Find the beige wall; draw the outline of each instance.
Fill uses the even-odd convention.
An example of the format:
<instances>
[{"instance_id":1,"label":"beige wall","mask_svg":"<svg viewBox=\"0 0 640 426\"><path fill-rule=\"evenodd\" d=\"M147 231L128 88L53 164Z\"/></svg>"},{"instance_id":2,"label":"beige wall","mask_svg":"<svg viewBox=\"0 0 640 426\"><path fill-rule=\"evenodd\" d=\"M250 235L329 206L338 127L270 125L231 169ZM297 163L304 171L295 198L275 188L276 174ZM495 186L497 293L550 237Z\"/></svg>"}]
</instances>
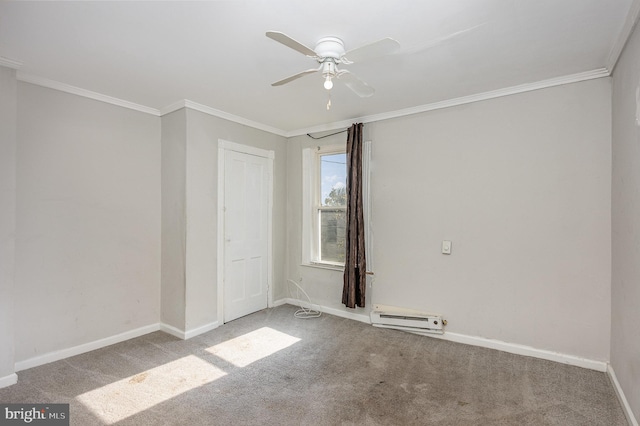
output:
<instances>
[{"instance_id":1,"label":"beige wall","mask_svg":"<svg viewBox=\"0 0 640 426\"><path fill-rule=\"evenodd\" d=\"M0 215L0 387L11 384L15 380L14 371L14 292L15 258L16 204L16 137L17 115L17 83L15 70L0 66Z\"/></svg>"},{"instance_id":2,"label":"beige wall","mask_svg":"<svg viewBox=\"0 0 640 426\"><path fill-rule=\"evenodd\" d=\"M611 126L610 79L603 78L390 120L365 124L365 138L372 141L371 188L374 280L368 301L440 313L448 319L447 331L509 342L600 361L609 360L610 314L610 266ZM288 278L301 280L316 303L340 307L342 274L300 266L301 201L301 149L319 143L303 136L292 139L288 147L289 212L288 229ZM440 253L441 241L452 240L454 250L449 257Z\"/></svg>"},{"instance_id":3,"label":"beige wall","mask_svg":"<svg viewBox=\"0 0 640 426\"><path fill-rule=\"evenodd\" d=\"M634 414L640 421L640 245L640 30L636 27L629 40L615 69L613 77L613 167L612 190L612 315L611 364Z\"/></svg>"},{"instance_id":4,"label":"beige wall","mask_svg":"<svg viewBox=\"0 0 640 426\"><path fill-rule=\"evenodd\" d=\"M285 138L205 114L192 109L185 108L162 117L162 223L162 323L172 326L182 333L189 334L218 325L217 232L218 198L218 139L275 151L274 178L273 246L274 282L276 299L280 297L284 275L285 250L284 245L286 166Z\"/></svg>"},{"instance_id":5,"label":"beige wall","mask_svg":"<svg viewBox=\"0 0 640 426\"><path fill-rule=\"evenodd\" d=\"M147 114L25 83L18 83L17 221L15 315L15 336L16 362L105 338L158 322L160 305L160 119Z\"/></svg>"},{"instance_id":6,"label":"beige wall","mask_svg":"<svg viewBox=\"0 0 640 426\"><path fill-rule=\"evenodd\" d=\"M161 238L162 242L161 273L161 314L160 319L162 323L183 331L185 324L186 297L185 288L186 264L186 116L185 108L166 115L161 118L161 143L162 147L161 174L161 194L162 223Z\"/></svg>"},{"instance_id":7,"label":"beige wall","mask_svg":"<svg viewBox=\"0 0 640 426\"><path fill-rule=\"evenodd\" d=\"M376 274L367 301L442 313L449 320L447 331L494 339L607 362L611 332L614 367L623 377L637 348L628 345L630 329L611 327L612 303L614 323L633 320L637 289L625 284L636 277L632 255L633 202L634 148L638 130L625 121L631 110L628 86L639 82L627 52L614 79L614 297L611 301L611 78L556 87L365 125L365 140L372 140L372 229L374 248L370 260ZM211 324L217 320L217 143L220 139L274 151L274 300L289 297L287 277L301 282L315 302L341 311L342 273L301 266L302 149L344 141L344 133L318 142L304 136L287 139L186 108L160 118L25 83L18 83L17 211L15 344L17 361L108 337L160 321L186 332ZM439 254L442 239L453 240L453 255ZM633 377L620 380L633 398L638 391ZM355 311L367 315L368 308Z\"/></svg>"},{"instance_id":8,"label":"beige wall","mask_svg":"<svg viewBox=\"0 0 640 426\"><path fill-rule=\"evenodd\" d=\"M187 158L187 212L188 216L187 239L187 277L190 284L187 288L188 323L190 328L206 325L217 318L217 209L218 143L220 139L261 149L274 151L273 237L273 252L274 300L281 298L284 279L285 249L286 186L286 139L282 137L193 110L187 109L187 118L188 149Z\"/></svg>"},{"instance_id":9,"label":"beige wall","mask_svg":"<svg viewBox=\"0 0 640 426\"><path fill-rule=\"evenodd\" d=\"M370 303L365 308L347 309L341 302L343 276L342 271L318 268L307 265L303 262L302 247L302 221L303 207L302 203L303 179L303 149L336 145L346 145L346 133L341 133L336 135L316 140L305 135L296 137L290 139L287 146L287 266L288 278L296 282L307 292L313 303L343 312L350 312L361 315L368 315ZM285 289L285 297L306 299L302 293L298 293L296 286L287 282ZM367 125L365 125L365 136L367 133Z\"/></svg>"},{"instance_id":10,"label":"beige wall","mask_svg":"<svg viewBox=\"0 0 640 426\"><path fill-rule=\"evenodd\" d=\"M274 297L280 299L283 291L285 255L286 138L183 108L161 118L26 83L18 83L17 131L19 144L17 156L17 214L15 345L17 362L31 361L56 352L129 332L137 328L165 323L185 333L212 324L217 320L216 234L217 214L217 144L219 138L275 151L273 232L274 236ZM9 374L13 373L13 360L8 360ZM6 334L7 342L14 342L13 337ZM12 330L8 321L2 323Z\"/></svg>"}]
</instances>

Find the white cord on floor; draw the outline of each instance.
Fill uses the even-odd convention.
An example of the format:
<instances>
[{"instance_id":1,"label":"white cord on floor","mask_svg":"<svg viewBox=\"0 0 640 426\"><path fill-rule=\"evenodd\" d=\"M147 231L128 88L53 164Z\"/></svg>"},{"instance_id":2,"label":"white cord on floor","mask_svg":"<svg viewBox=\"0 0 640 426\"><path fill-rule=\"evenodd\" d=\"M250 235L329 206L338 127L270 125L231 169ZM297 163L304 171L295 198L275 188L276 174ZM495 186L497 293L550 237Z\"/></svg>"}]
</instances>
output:
<instances>
[{"instance_id":1,"label":"white cord on floor","mask_svg":"<svg viewBox=\"0 0 640 426\"><path fill-rule=\"evenodd\" d=\"M306 297L309 303L310 308L305 308L301 301L300 304L300 308L294 314L295 318L305 319L312 318L316 318L321 316L321 312L316 309L309 309L314 307L312 303L310 298L303 288L297 283L293 279L288 279L288 281L294 284L297 288L297 293L296 298L300 302L299 293L301 290Z\"/></svg>"}]
</instances>

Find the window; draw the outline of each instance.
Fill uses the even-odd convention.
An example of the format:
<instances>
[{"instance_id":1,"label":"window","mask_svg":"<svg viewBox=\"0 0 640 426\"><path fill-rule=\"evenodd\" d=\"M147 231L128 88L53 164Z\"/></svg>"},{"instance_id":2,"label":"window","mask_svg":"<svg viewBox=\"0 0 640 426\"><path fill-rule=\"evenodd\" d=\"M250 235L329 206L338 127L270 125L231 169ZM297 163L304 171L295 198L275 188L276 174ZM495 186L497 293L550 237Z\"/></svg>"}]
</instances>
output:
<instances>
[{"instance_id":1,"label":"window","mask_svg":"<svg viewBox=\"0 0 640 426\"><path fill-rule=\"evenodd\" d=\"M324 153L320 152L317 155L317 168L319 175L316 183L315 198L315 212L317 253L316 261L320 263L343 265L345 258L346 193L346 152L338 152Z\"/></svg>"},{"instance_id":2,"label":"window","mask_svg":"<svg viewBox=\"0 0 640 426\"><path fill-rule=\"evenodd\" d=\"M346 187L347 173L345 144L303 149L302 177L303 181L302 202L302 265L341 269L344 265L346 236ZM369 223L369 164L371 142L364 142L363 171L363 200L365 207L365 222ZM371 244L368 230L366 236L367 245ZM367 247L367 254L371 252ZM368 264L371 258L369 254Z\"/></svg>"},{"instance_id":3,"label":"window","mask_svg":"<svg viewBox=\"0 0 640 426\"><path fill-rule=\"evenodd\" d=\"M345 145L333 145L322 147L303 149L303 264L330 267L340 268L344 265L345 253L346 197L346 158Z\"/></svg>"}]
</instances>

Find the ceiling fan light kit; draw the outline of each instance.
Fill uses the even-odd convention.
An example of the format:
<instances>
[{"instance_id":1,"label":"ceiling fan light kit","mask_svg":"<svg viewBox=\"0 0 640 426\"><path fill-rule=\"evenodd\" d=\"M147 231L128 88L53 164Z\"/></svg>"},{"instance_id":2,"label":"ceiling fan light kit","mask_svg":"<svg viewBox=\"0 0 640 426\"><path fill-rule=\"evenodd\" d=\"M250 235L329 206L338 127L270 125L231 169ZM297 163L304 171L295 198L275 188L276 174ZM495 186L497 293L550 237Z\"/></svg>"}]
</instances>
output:
<instances>
[{"instance_id":1,"label":"ceiling fan light kit","mask_svg":"<svg viewBox=\"0 0 640 426\"><path fill-rule=\"evenodd\" d=\"M342 78L346 86L359 96L364 97L372 96L375 91L373 88L346 69L337 69L340 64L346 65L393 53L400 48L399 43L391 38L385 38L370 44L351 50L346 52L342 39L332 36L323 37L317 43L314 50L310 48L281 32L273 31L267 31L266 36L317 61L321 65L316 69L311 69L303 71L273 83L272 86L281 86L306 75L320 71L324 81L325 90L331 90L334 85L333 80Z\"/></svg>"},{"instance_id":2,"label":"ceiling fan light kit","mask_svg":"<svg viewBox=\"0 0 640 426\"><path fill-rule=\"evenodd\" d=\"M333 82L331 81L332 77L331 75L326 75L326 77L325 81L323 85L326 90L331 90L333 87Z\"/></svg>"},{"instance_id":3,"label":"ceiling fan light kit","mask_svg":"<svg viewBox=\"0 0 640 426\"><path fill-rule=\"evenodd\" d=\"M333 86L332 78L336 77L337 68L335 62L331 58L327 58L322 65L322 74L325 79L324 88L328 90L331 90Z\"/></svg>"}]
</instances>

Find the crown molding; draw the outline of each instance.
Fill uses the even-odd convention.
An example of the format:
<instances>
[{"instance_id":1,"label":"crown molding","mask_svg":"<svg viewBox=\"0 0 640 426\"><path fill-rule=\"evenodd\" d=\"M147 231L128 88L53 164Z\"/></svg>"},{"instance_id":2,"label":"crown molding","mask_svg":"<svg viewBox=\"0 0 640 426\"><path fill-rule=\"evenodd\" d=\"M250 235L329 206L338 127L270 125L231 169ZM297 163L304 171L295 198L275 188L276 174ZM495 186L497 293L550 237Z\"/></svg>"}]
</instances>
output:
<instances>
[{"instance_id":1,"label":"crown molding","mask_svg":"<svg viewBox=\"0 0 640 426\"><path fill-rule=\"evenodd\" d=\"M283 130L257 122L232 114L201 104L185 99L162 108L160 111L160 116L173 112L182 108L187 108L220 118L243 125L274 134L285 137L287 137L287 133Z\"/></svg>"},{"instance_id":2,"label":"crown molding","mask_svg":"<svg viewBox=\"0 0 640 426\"><path fill-rule=\"evenodd\" d=\"M138 104L81 88L45 78L18 72L17 77L18 80L24 82L84 97L137 111L160 117L160 111L157 109Z\"/></svg>"},{"instance_id":3,"label":"crown molding","mask_svg":"<svg viewBox=\"0 0 640 426\"><path fill-rule=\"evenodd\" d=\"M637 23L640 16L640 0L633 0L627 15L624 26L621 30L611 50L607 59L606 66L610 74L612 73L627 42L633 31L633 30Z\"/></svg>"},{"instance_id":4,"label":"crown molding","mask_svg":"<svg viewBox=\"0 0 640 426\"><path fill-rule=\"evenodd\" d=\"M287 132L285 136L290 137L313 133L329 131L340 129L348 127L355 122L367 123L381 121L436 110L497 98L551 87L610 76L609 71L605 68L600 68L595 70L549 79L472 95L418 106L384 113L377 114L359 117L343 121L320 125L308 128L299 129Z\"/></svg>"},{"instance_id":5,"label":"crown molding","mask_svg":"<svg viewBox=\"0 0 640 426\"><path fill-rule=\"evenodd\" d=\"M0 57L0 66L2 66L10 68L17 70L21 68L23 64L21 62L4 57Z\"/></svg>"},{"instance_id":6,"label":"crown molding","mask_svg":"<svg viewBox=\"0 0 640 426\"><path fill-rule=\"evenodd\" d=\"M17 71L17 80L65 92L119 106L160 117L183 108L187 108L243 125L287 138L313 133L331 131L348 127L355 122L370 123L461 105L562 85L610 76L610 72L606 67L594 70L540 81L442 101L399 110L359 117L310 127L287 131L254 121L185 99L166 106L160 110L102 94L41 77ZM635 0L635 4L640 4L640 0Z\"/></svg>"},{"instance_id":7,"label":"crown molding","mask_svg":"<svg viewBox=\"0 0 640 426\"><path fill-rule=\"evenodd\" d=\"M185 99L181 100L166 106L160 109L160 116L163 116L179 110L186 107L186 102L185 104Z\"/></svg>"},{"instance_id":8,"label":"crown molding","mask_svg":"<svg viewBox=\"0 0 640 426\"><path fill-rule=\"evenodd\" d=\"M37 76L24 73L18 71L17 78L20 81L92 99L138 111L159 117L183 108L188 108L230 121L281 136L286 137L286 131L257 122L185 99L166 106L160 110L88 90L56 81Z\"/></svg>"}]
</instances>

